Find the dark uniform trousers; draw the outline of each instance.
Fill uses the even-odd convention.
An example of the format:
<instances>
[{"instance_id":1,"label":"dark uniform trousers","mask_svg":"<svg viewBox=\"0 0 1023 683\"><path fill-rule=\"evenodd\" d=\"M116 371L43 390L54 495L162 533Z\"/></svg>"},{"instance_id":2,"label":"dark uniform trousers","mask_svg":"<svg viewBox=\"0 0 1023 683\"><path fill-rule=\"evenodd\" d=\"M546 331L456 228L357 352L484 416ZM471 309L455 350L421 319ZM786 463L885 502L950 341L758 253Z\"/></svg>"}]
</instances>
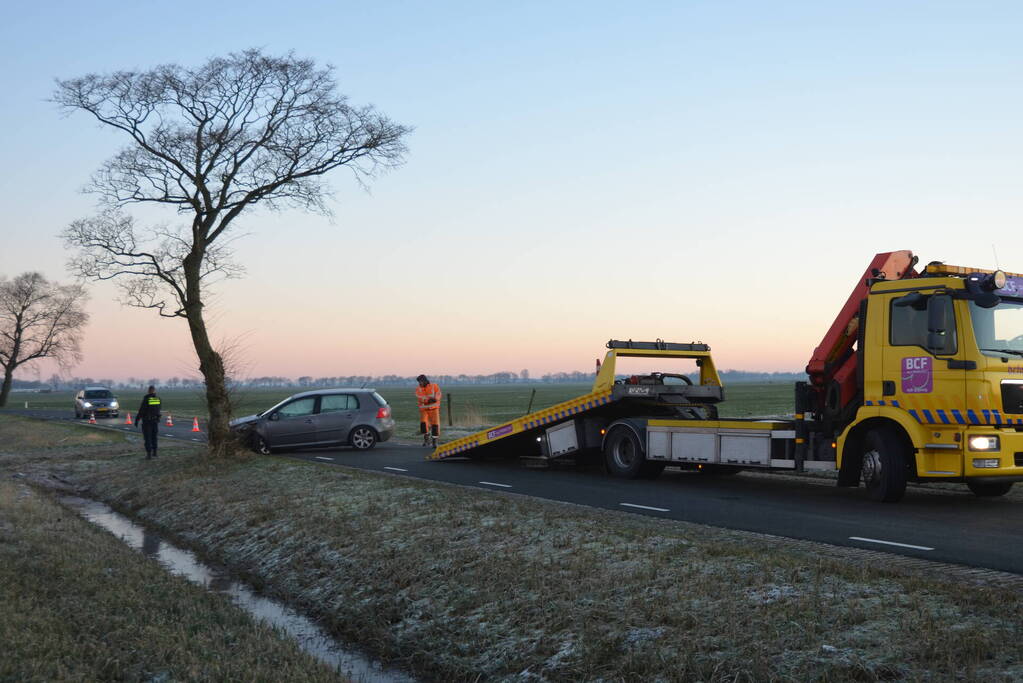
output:
<instances>
[{"instance_id":1,"label":"dark uniform trousers","mask_svg":"<svg viewBox=\"0 0 1023 683\"><path fill-rule=\"evenodd\" d=\"M157 456L157 441L161 411L161 400L154 394L147 394L143 399L136 420L140 427L143 434L147 458Z\"/></svg>"},{"instance_id":2,"label":"dark uniform trousers","mask_svg":"<svg viewBox=\"0 0 1023 683\"><path fill-rule=\"evenodd\" d=\"M146 453L156 457L157 445L157 441L159 426L159 419L144 419L142 423L141 430L143 434Z\"/></svg>"}]
</instances>

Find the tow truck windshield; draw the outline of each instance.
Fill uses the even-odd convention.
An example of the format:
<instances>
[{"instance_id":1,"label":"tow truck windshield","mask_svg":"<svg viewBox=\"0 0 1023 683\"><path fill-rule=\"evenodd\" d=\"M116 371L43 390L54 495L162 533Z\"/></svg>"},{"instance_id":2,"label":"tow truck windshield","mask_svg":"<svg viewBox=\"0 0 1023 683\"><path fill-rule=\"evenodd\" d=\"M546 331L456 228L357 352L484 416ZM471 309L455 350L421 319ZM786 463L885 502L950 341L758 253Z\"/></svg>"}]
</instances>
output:
<instances>
[{"instance_id":1,"label":"tow truck windshield","mask_svg":"<svg viewBox=\"0 0 1023 683\"><path fill-rule=\"evenodd\" d=\"M981 352L988 356L1007 355L1023 356L1023 300L1003 298L1000 303L991 308L982 308L971 301L970 306L972 323L977 342Z\"/></svg>"}]
</instances>

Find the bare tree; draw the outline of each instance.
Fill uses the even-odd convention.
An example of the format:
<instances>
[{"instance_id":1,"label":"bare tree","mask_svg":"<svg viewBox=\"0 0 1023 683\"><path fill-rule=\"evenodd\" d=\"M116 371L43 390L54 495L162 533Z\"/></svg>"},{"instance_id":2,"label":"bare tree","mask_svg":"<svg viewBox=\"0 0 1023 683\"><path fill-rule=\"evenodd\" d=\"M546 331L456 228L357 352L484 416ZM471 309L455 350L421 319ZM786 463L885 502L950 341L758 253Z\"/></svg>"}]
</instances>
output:
<instances>
[{"instance_id":1,"label":"bare tree","mask_svg":"<svg viewBox=\"0 0 1023 683\"><path fill-rule=\"evenodd\" d=\"M26 272L10 280L0 277L0 366L3 370L3 382L0 388L0 407L5 406L13 383L13 373L18 367L43 358L55 359L65 369L81 359L80 337L89 317L83 307L87 297L85 290L81 286L52 283L37 272Z\"/></svg>"},{"instance_id":2,"label":"bare tree","mask_svg":"<svg viewBox=\"0 0 1023 683\"><path fill-rule=\"evenodd\" d=\"M292 56L274 57L251 50L211 60L194 70L171 64L143 72L122 72L58 81L54 99L68 113L80 110L127 136L129 144L102 165L86 188L100 197L101 214L72 223L65 232L66 242L80 250L70 267L79 274L94 279L120 278L128 305L156 309L161 316L186 318L205 382L210 421L207 431L214 453L228 442L231 408L222 356L211 344L203 312L206 288L215 278L240 274L231 262L225 239L243 211L258 204L276 210L292 207L329 215L325 200L331 193L322 176L342 166L350 170L358 182L365 183L379 171L402 164L406 151L403 140L411 130L391 121L370 107L352 107L338 91L332 70ZM168 206L190 221L178 230L163 228L141 231L123 211L130 204Z\"/></svg>"}]
</instances>

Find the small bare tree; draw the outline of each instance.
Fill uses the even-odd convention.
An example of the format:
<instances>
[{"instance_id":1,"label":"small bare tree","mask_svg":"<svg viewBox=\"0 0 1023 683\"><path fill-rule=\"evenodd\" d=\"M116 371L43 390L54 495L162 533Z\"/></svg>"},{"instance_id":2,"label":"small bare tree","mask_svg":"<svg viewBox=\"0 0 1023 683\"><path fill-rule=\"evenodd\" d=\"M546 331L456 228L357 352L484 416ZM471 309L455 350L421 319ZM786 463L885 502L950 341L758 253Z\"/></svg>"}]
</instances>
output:
<instances>
[{"instance_id":1,"label":"small bare tree","mask_svg":"<svg viewBox=\"0 0 1023 683\"><path fill-rule=\"evenodd\" d=\"M321 176L343 166L364 183L380 170L402 164L406 151L404 140L411 129L394 123L370 107L354 108L337 90L332 70L290 55L276 58L251 50L212 60L193 70L170 64L143 72L122 72L58 81L54 99L66 112L82 111L127 136L129 144L102 166L86 189L100 196L101 214L72 223L65 233L66 243L80 250L70 267L79 274L92 279L120 278L128 305L156 309L161 316L186 318L204 379L209 415L208 434L213 453L228 443L231 408L222 356L211 344L203 312L206 288L218 277L238 275L240 270L231 263L225 239L244 210L257 205L275 209L294 207L329 215L325 200L331 192ZM168 206L190 221L179 230L164 228L141 231L123 210L133 204Z\"/></svg>"},{"instance_id":2,"label":"small bare tree","mask_svg":"<svg viewBox=\"0 0 1023 683\"><path fill-rule=\"evenodd\" d=\"M52 283L37 272L26 272L10 280L0 277L0 366L3 370L3 382L0 388L0 407L5 406L13 384L13 373L18 367L45 358L53 359L66 368L81 359L80 338L88 317L83 307L88 295L81 286Z\"/></svg>"}]
</instances>

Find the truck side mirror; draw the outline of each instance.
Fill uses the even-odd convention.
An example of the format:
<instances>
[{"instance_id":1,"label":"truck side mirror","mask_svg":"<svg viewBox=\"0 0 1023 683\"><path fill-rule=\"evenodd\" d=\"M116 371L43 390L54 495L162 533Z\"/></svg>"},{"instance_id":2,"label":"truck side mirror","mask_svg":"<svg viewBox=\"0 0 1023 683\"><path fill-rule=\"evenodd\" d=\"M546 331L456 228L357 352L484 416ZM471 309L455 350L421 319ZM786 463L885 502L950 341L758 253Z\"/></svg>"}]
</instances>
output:
<instances>
[{"instance_id":1,"label":"truck side mirror","mask_svg":"<svg viewBox=\"0 0 1023 683\"><path fill-rule=\"evenodd\" d=\"M907 306L922 310L925 305L925 297L919 292L912 292L894 300L893 305L897 307L907 307Z\"/></svg>"},{"instance_id":2,"label":"truck side mirror","mask_svg":"<svg viewBox=\"0 0 1023 683\"><path fill-rule=\"evenodd\" d=\"M946 334L945 323L947 316L948 298L943 296L931 296L928 307L928 332L927 345L929 350L936 351L941 351L945 349L946 345Z\"/></svg>"}]
</instances>

